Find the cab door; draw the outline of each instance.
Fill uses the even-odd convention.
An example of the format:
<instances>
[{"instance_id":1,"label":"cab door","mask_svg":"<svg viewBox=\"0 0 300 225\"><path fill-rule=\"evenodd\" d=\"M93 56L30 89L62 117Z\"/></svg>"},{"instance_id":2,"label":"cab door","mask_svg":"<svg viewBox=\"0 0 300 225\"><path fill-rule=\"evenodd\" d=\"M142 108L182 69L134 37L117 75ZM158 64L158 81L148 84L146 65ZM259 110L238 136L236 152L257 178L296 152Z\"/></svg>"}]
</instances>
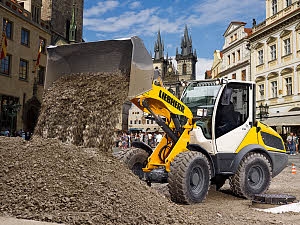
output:
<instances>
[{"instance_id":1,"label":"cab door","mask_svg":"<svg viewBox=\"0 0 300 225\"><path fill-rule=\"evenodd\" d=\"M233 82L227 84L224 88L220 97L214 116L214 133L215 147L216 153L234 153L245 137L253 125L254 119L254 104L253 106L254 98L254 83L245 83Z\"/></svg>"}]
</instances>

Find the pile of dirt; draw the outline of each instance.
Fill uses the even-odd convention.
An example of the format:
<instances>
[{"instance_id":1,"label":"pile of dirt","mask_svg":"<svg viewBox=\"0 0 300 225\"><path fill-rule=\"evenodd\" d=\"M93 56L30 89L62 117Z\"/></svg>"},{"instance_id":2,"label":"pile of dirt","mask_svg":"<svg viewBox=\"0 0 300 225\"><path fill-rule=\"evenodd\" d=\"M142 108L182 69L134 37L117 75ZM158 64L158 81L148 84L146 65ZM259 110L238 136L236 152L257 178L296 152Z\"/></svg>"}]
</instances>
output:
<instances>
[{"instance_id":1,"label":"pile of dirt","mask_svg":"<svg viewBox=\"0 0 300 225\"><path fill-rule=\"evenodd\" d=\"M0 137L0 154L1 158L0 169L0 210L2 214L22 218L71 224L197 224L196 220L180 207L171 202L162 195L142 182L135 176L120 162L109 153L100 151L96 148L86 148L62 143L57 140L34 137L30 142L26 142L19 138Z\"/></svg>"},{"instance_id":2,"label":"pile of dirt","mask_svg":"<svg viewBox=\"0 0 300 225\"><path fill-rule=\"evenodd\" d=\"M46 138L56 138L64 142L87 147L97 147L106 151L112 146L112 138L115 127L122 109L122 105L127 97L128 89L128 78L117 72L115 73L106 73L74 74L62 77L58 80L45 92L38 122L34 134Z\"/></svg>"}]
</instances>

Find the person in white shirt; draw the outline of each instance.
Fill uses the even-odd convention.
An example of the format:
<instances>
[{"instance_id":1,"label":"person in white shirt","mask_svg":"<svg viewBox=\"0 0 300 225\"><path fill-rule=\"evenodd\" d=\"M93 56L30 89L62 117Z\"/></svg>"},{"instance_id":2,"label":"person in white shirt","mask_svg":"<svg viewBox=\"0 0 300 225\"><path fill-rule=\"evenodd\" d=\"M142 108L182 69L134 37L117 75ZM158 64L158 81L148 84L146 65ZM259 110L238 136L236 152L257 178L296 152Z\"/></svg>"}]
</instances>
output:
<instances>
[{"instance_id":1,"label":"person in white shirt","mask_svg":"<svg viewBox=\"0 0 300 225\"><path fill-rule=\"evenodd\" d=\"M162 138L162 134L161 133L157 133L156 136L156 138L155 142L156 140L156 145L160 142Z\"/></svg>"}]
</instances>

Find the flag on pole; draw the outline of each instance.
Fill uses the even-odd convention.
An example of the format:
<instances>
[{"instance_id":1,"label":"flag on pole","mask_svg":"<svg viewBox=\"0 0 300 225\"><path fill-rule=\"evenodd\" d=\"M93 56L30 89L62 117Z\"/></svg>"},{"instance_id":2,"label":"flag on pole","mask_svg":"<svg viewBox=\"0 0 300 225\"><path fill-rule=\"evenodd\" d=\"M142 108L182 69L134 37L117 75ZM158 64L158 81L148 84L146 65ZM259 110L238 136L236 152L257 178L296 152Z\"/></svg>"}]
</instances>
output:
<instances>
[{"instance_id":1,"label":"flag on pole","mask_svg":"<svg viewBox=\"0 0 300 225\"><path fill-rule=\"evenodd\" d=\"M1 41L1 47L0 60L4 59L6 57L7 53L7 43L6 32L6 28L8 21L6 21L6 22L3 29Z\"/></svg>"},{"instance_id":2,"label":"flag on pole","mask_svg":"<svg viewBox=\"0 0 300 225\"><path fill-rule=\"evenodd\" d=\"M35 68L34 66L34 71L32 72L36 72L37 68L39 67L41 54L43 45L43 40L41 40L39 46L38 55L36 61Z\"/></svg>"}]
</instances>

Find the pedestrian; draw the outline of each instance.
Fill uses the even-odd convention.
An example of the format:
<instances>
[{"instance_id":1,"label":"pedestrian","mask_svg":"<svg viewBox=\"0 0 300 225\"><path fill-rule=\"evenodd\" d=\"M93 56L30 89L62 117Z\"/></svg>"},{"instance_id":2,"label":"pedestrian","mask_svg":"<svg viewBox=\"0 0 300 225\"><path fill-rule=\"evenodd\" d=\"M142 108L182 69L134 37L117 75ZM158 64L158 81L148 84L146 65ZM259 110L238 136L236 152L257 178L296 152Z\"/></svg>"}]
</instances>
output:
<instances>
[{"instance_id":1,"label":"pedestrian","mask_svg":"<svg viewBox=\"0 0 300 225\"><path fill-rule=\"evenodd\" d=\"M295 146L296 154L300 153L299 152L299 138L295 132L294 134L294 138Z\"/></svg>"},{"instance_id":2,"label":"pedestrian","mask_svg":"<svg viewBox=\"0 0 300 225\"><path fill-rule=\"evenodd\" d=\"M295 138L293 132L290 132L289 136L287 138L287 146L290 152L290 155L296 155L295 152L296 148L295 150L296 147L295 142Z\"/></svg>"},{"instance_id":3,"label":"pedestrian","mask_svg":"<svg viewBox=\"0 0 300 225\"><path fill-rule=\"evenodd\" d=\"M156 140L156 145L160 142L162 138L162 134L158 132L155 138Z\"/></svg>"},{"instance_id":4,"label":"pedestrian","mask_svg":"<svg viewBox=\"0 0 300 225\"><path fill-rule=\"evenodd\" d=\"M6 130L5 128L4 135L4 136L9 137L10 136L10 132L8 128Z\"/></svg>"},{"instance_id":5,"label":"pedestrian","mask_svg":"<svg viewBox=\"0 0 300 225\"><path fill-rule=\"evenodd\" d=\"M144 144L145 142L148 146L149 145L149 141L148 136L149 138L148 133L146 130L144 137L143 142L144 140Z\"/></svg>"}]
</instances>

